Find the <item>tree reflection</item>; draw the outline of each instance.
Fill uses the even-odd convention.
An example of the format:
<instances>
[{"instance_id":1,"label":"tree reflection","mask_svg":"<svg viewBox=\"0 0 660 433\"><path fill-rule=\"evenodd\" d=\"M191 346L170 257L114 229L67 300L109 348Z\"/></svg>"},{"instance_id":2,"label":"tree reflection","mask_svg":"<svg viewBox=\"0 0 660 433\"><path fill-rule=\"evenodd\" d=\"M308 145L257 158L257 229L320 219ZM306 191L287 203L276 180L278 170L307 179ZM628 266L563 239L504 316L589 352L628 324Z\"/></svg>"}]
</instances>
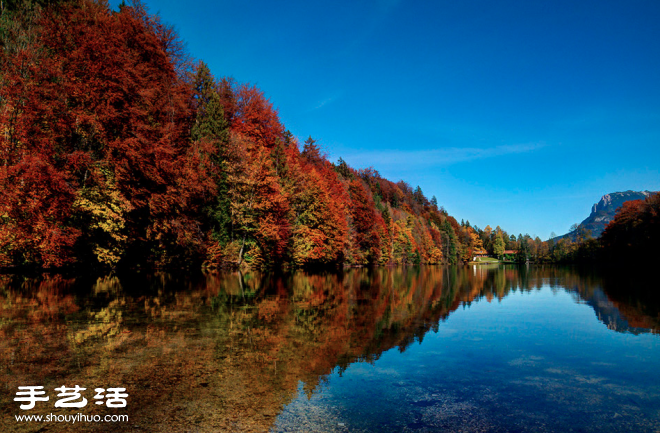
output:
<instances>
[{"instance_id":1,"label":"tree reflection","mask_svg":"<svg viewBox=\"0 0 660 433\"><path fill-rule=\"evenodd\" d=\"M511 293L539 290L544 286L571 291L594 309L599 319L612 330L630 332L656 332L660 328L657 304L637 297L620 282L577 269L552 267L438 267L354 269L339 273L211 273L196 275L153 274L111 275L93 279L45 275L34 278L0 276L0 375L7 391L1 396L3 431L29 431L35 426L12 421L19 408L12 399L18 386L43 385L48 390L63 385L89 388L125 386L130 395L126 409L131 424L153 431L179 431L194 425L200 430L268 431L282 407L296 397L300 382L308 396L334 371L341 373L354 361L372 362L392 347L402 352L440 325L455 309L484 298L488 303L503 299ZM75 424L76 430L123 431L127 427L120 424ZM37 407L30 414L69 413L53 407L54 401ZM117 413L90 403L79 412L87 414ZM67 432L71 426L52 424L48 429Z\"/></svg>"}]
</instances>

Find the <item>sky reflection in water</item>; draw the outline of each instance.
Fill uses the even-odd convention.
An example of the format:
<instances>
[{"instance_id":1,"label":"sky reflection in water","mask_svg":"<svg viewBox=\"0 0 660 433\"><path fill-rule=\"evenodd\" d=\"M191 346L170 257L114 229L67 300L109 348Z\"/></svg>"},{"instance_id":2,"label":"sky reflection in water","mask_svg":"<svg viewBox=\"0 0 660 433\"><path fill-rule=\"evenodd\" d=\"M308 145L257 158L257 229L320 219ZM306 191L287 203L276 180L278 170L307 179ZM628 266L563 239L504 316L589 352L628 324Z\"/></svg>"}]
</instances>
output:
<instances>
[{"instance_id":1,"label":"sky reflection in water","mask_svg":"<svg viewBox=\"0 0 660 433\"><path fill-rule=\"evenodd\" d=\"M453 431L618 431L656 431L660 425L660 357L660 342L655 334L614 333L595 318L593 307L582 301L576 303L576 294L545 285L530 292L512 292L501 300L488 301L484 298L458 309L440 325L438 332L426 334L422 342L413 344L402 353L395 348L385 352L375 363L354 363L343 372L330 374L325 385L309 399L304 394L287 406L276 424L276 431L304 431L306 421L321 431L436 431L442 429Z\"/></svg>"},{"instance_id":2,"label":"sky reflection in water","mask_svg":"<svg viewBox=\"0 0 660 433\"><path fill-rule=\"evenodd\" d=\"M44 385L47 390L60 386L126 386L131 396L127 409L132 429L152 431L433 431L651 431L660 430L660 350L658 305L652 297L638 297L639 284L590 272L555 267L505 268L456 268L426 267L346 271L342 273L269 275L236 273L176 276L164 274L112 276L89 278L3 276L0 294L0 377L6 390L0 401L1 431L36 431L40 426L15 423L13 414L21 413L13 399L17 385ZM127 425L78 424L75 431L126 431ZM71 413L48 405L29 413ZM87 405L81 413L103 413L104 409ZM72 426L50 425L48 431L67 431Z\"/></svg>"}]
</instances>

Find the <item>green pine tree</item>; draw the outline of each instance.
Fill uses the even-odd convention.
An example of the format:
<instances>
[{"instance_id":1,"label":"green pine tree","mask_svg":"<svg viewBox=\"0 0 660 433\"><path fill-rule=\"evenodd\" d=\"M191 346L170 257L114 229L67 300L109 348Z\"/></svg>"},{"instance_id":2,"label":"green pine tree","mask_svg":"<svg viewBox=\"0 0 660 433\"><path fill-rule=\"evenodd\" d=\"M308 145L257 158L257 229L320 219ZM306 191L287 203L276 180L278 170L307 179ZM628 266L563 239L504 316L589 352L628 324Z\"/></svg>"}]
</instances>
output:
<instances>
[{"instance_id":1,"label":"green pine tree","mask_svg":"<svg viewBox=\"0 0 660 433\"><path fill-rule=\"evenodd\" d=\"M446 236L447 249L446 252L446 259L449 264L456 264L458 251L457 238L452 226L451 225L448 220L445 220L442 229Z\"/></svg>"},{"instance_id":2,"label":"green pine tree","mask_svg":"<svg viewBox=\"0 0 660 433\"><path fill-rule=\"evenodd\" d=\"M201 61L194 76L193 86L195 94L195 102L196 114L193 126L191 130L191 137L192 141L205 140L212 140L216 147L216 152L211 158L213 163L217 168L215 178L217 189L216 201L208 207L207 212L210 215L214 238L223 245L229 241L231 236L231 226L230 203L228 196L227 167L228 161L227 148L229 135L228 130L229 126L227 122L216 82L206 64Z\"/></svg>"},{"instance_id":3,"label":"green pine tree","mask_svg":"<svg viewBox=\"0 0 660 433\"><path fill-rule=\"evenodd\" d=\"M493 250L495 255L499 258L501 259L504 254L505 248L505 244L501 232L498 232L495 239L493 246Z\"/></svg>"}]
</instances>

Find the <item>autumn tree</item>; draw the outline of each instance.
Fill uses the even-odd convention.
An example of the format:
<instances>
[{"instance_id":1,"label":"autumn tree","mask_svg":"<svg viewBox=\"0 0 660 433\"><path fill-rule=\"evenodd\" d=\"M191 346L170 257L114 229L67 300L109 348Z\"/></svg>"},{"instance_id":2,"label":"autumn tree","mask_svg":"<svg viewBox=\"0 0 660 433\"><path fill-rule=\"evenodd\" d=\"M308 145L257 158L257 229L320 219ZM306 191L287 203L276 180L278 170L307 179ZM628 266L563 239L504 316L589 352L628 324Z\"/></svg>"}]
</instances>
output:
<instances>
[{"instance_id":1,"label":"autumn tree","mask_svg":"<svg viewBox=\"0 0 660 433\"><path fill-rule=\"evenodd\" d=\"M349 185L349 189L351 200L351 210L352 224L355 230L354 243L358 262L371 263L377 262L381 256L381 235L383 235L385 224L381 217L374 212L374 204L372 196L359 179L353 179Z\"/></svg>"},{"instance_id":2,"label":"autumn tree","mask_svg":"<svg viewBox=\"0 0 660 433\"><path fill-rule=\"evenodd\" d=\"M340 158L334 166L311 136L299 150L297 139L283 126L273 105L259 88L227 78L215 78L206 64L192 62L176 32L138 2L122 3L117 13L105 3L88 0L13 0L0 3L0 189L0 266L22 265L55 267L78 263L111 267L148 261L156 265L204 262L209 266L270 266L287 262L293 266L383 263L457 263L489 243L476 228L458 222L433 199L429 201L418 186L387 180L373 167L355 170Z\"/></svg>"},{"instance_id":3,"label":"autumn tree","mask_svg":"<svg viewBox=\"0 0 660 433\"><path fill-rule=\"evenodd\" d=\"M262 91L255 87L245 84L241 84L234 89L235 99L235 111L233 114L230 127L232 131L250 139L258 146L270 149L274 148L279 140L283 142L285 130L279 120L277 112L270 101L266 98Z\"/></svg>"},{"instance_id":4,"label":"autumn tree","mask_svg":"<svg viewBox=\"0 0 660 433\"><path fill-rule=\"evenodd\" d=\"M604 260L629 262L634 261L642 257L647 260L659 259L658 246L660 239L660 193L656 193L643 200L628 201L623 204L613 219L607 226L601 237L601 244L604 249Z\"/></svg>"},{"instance_id":5,"label":"autumn tree","mask_svg":"<svg viewBox=\"0 0 660 433\"><path fill-rule=\"evenodd\" d=\"M202 237L189 213L192 197L204 192L203 171L186 179L190 173L188 87L178 76L168 49L174 38L160 23L139 7L123 7L119 13L113 13L103 4L80 0L44 10L35 44L12 56L9 62L3 64L4 80L2 99L6 101L2 121L11 131L0 143L5 162L0 181L4 186L32 178L27 184L43 191L54 191L42 198L41 210L33 208L37 214L14 214L31 195L27 189L14 191L2 199L2 205L9 209L3 228L32 241L28 244L11 243L12 261L57 264L73 261L74 243L84 250L90 247L99 262L114 263L128 251L162 257L180 250L195 249ZM47 234L48 242L33 233L34 229ZM25 61L30 55L35 61Z\"/></svg>"},{"instance_id":6,"label":"autumn tree","mask_svg":"<svg viewBox=\"0 0 660 433\"><path fill-rule=\"evenodd\" d=\"M228 177L228 191L231 207L231 240L237 250L233 262L239 267L246 258L255 266L269 265L283 258L290 233L290 227L287 219L288 203L282 192L272 167L272 163L268 151L242 135L232 134L230 138L231 156Z\"/></svg>"},{"instance_id":7,"label":"autumn tree","mask_svg":"<svg viewBox=\"0 0 660 433\"><path fill-rule=\"evenodd\" d=\"M348 195L339 182L337 175L332 166L318 150L311 138L306 143L302 153L297 153L295 147L290 147L287 153L288 168L285 179L289 190L289 198L292 214L292 236L293 242L291 253L293 262L298 265L336 264L343 261L348 239Z\"/></svg>"}]
</instances>

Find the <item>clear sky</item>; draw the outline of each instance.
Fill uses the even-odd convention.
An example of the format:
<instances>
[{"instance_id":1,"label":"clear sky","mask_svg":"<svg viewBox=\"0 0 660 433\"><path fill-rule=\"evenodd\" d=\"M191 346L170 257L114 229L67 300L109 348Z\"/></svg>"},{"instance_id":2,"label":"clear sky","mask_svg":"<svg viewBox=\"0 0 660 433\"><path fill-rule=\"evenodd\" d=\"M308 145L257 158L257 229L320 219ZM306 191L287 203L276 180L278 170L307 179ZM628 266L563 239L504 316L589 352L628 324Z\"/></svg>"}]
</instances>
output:
<instances>
[{"instance_id":1,"label":"clear sky","mask_svg":"<svg viewBox=\"0 0 660 433\"><path fill-rule=\"evenodd\" d=\"M353 0L215 1L146 0L149 10L175 26L193 56L206 62L216 76L233 76L237 81L257 84L278 108L282 122L301 142L310 135L320 142L333 161L340 156L357 169L373 165L385 178L420 186L427 197L435 196L450 214L480 227L499 225L510 233L527 233L547 239L552 231L560 235L589 215L591 206L605 193L629 190L660 190L660 0L444 1Z\"/></svg>"}]
</instances>

